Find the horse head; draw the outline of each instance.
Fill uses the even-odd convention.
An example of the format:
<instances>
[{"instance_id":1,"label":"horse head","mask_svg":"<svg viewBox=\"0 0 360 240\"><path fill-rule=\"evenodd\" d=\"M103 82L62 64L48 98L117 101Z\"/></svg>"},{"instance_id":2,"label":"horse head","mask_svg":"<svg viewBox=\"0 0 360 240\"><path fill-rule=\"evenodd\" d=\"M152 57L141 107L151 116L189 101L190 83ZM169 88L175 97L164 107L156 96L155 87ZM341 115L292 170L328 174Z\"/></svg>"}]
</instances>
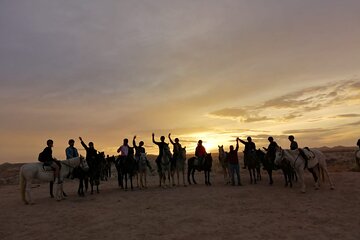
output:
<instances>
[{"instance_id":1,"label":"horse head","mask_svg":"<svg viewBox=\"0 0 360 240\"><path fill-rule=\"evenodd\" d=\"M81 155L79 157L80 161L80 165L79 165L82 170L86 172L89 170L89 167L87 162L85 158Z\"/></svg>"},{"instance_id":2,"label":"horse head","mask_svg":"<svg viewBox=\"0 0 360 240\"><path fill-rule=\"evenodd\" d=\"M181 158L185 160L186 158L186 147L184 147L180 149L180 154Z\"/></svg>"},{"instance_id":3,"label":"horse head","mask_svg":"<svg viewBox=\"0 0 360 240\"><path fill-rule=\"evenodd\" d=\"M276 147L275 158L274 162L276 165L280 165L280 164L284 158L284 150L280 147Z\"/></svg>"}]
</instances>

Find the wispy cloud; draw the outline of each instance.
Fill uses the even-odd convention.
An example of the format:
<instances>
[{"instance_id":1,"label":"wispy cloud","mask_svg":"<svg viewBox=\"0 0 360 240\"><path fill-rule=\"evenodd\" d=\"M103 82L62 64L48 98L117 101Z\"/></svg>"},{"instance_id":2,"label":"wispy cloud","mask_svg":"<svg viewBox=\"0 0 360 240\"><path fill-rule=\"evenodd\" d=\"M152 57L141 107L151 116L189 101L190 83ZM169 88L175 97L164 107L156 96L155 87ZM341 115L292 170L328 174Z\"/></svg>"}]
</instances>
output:
<instances>
[{"instance_id":1,"label":"wispy cloud","mask_svg":"<svg viewBox=\"0 0 360 240\"><path fill-rule=\"evenodd\" d=\"M273 98L257 105L236 107L219 109L210 113L210 116L224 118L235 119L244 122L257 122L273 120L280 121L291 121L302 117L306 114L324 109L328 109L334 106L338 106L342 104L353 104L352 101L360 102L360 96L359 91L360 80L344 80L335 82L331 82L323 85L306 88ZM360 114L339 114L338 117L346 117L351 118L358 117Z\"/></svg>"}]
</instances>

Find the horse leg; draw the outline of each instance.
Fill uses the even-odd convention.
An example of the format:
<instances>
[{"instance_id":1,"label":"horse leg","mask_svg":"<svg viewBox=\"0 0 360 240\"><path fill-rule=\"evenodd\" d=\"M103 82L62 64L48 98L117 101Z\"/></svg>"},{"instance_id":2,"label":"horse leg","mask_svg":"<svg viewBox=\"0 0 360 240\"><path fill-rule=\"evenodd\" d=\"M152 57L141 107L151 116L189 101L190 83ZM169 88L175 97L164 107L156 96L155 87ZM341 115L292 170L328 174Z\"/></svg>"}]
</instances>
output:
<instances>
[{"instance_id":1,"label":"horse leg","mask_svg":"<svg viewBox=\"0 0 360 240\"><path fill-rule=\"evenodd\" d=\"M282 167L283 177L284 175L285 185L283 186L287 187L288 185L288 181L287 177L288 177L285 169L283 168Z\"/></svg>"},{"instance_id":2,"label":"horse leg","mask_svg":"<svg viewBox=\"0 0 360 240\"><path fill-rule=\"evenodd\" d=\"M50 192L50 197L53 198L54 198L53 191L53 186L54 182L52 180L49 185L50 189L49 188Z\"/></svg>"},{"instance_id":3,"label":"horse leg","mask_svg":"<svg viewBox=\"0 0 360 240\"><path fill-rule=\"evenodd\" d=\"M301 192L304 193L306 192L306 188L304 178L304 171L303 166L300 166L297 170L298 176L300 181L301 187Z\"/></svg>"},{"instance_id":4,"label":"horse leg","mask_svg":"<svg viewBox=\"0 0 360 240\"><path fill-rule=\"evenodd\" d=\"M118 173L118 186L122 188L123 188L122 181L122 175L119 169L117 169Z\"/></svg>"},{"instance_id":5,"label":"horse leg","mask_svg":"<svg viewBox=\"0 0 360 240\"><path fill-rule=\"evenodd\" d=\"M190 175L191 173L191 169L188 165L188 172L187 176L188 180L188 184L191 185Z\"/></svg>"},{"instance_id":6,"label":"horse leg","mask_svg":"<svg viewBox=\"0 0 360 240\"><path fill-rule=\"evenodd\" d=\"M137 187L138 188L140 188L139 181L139 174L138 173L134 174L136 175Z\"/></svg>"},{"instance_id":7,"label":"horse leg","mask_svg":"<svg viewBox=\"0 0 360 240\"><path fill-rule=\"evenodd\" d=\"M208 185L207 178L207 171L204 170L205 184L206 185Z\"/></svg>"},{"instance_id":8,"label":"horse leg","mask_svg":"<svg viewBox=\"0 0 360 240\"><path fill-rule=\"evenodd\" d=\"M82 196L83 182L81 178L79 179L78 194L80 196Z\"/></svg>"},{"instance_id":9,"label":"horse leg","mask_svg":"<svg viewBox=\"0 0 360 240\"><path fill-rule=\"evenodd\" d=\"M177 167L176 171L177 177L177 185L180 185L179 174L179 170Z\"/></svg>"},{"instance_id":10,"label":"horse leg","mask_svg":"<svg viewBox=\"0 0 360 240\"><path fill-rule=\"evenodd\" d=\"M250 177L250 184L253 184L252 173L251 174L251 169L248 165L248 169Z\"/></svg>"},{"instance_id":11,"label":"horse leg","mask_svg":"<svg viewBox=\"0 0 360 240\"><path fill-rule=\"evenodd\" d=\"M126 172L123 176L125 181L125 189L127 192L128 187L127 186L128 175Z\"/></svg>"},{"instance_id":12,"label":"horse leg","mask_svg":"<svg viewBox=\"0 0 360 240\"><path fill-rule=\"evenodd\" d=\"M163 186L162 185L162 174L163 173L159 172L159 187Z\"/></svg>"},{"instance_id":13,"label":"horse leg","mask_svg":"<svg viewBox=\"0 0 360 240\"><path fill-rule=\"evenodd\" d=\"M197 184L197 182L196 182L194 177L195 171L195 169L193 169L192 172L192 177L194 184Z\"/></svg>"},{"instance_id":14,"label":"horse leg","mask_svg":"<svg viewBox=\"0 0 360 240\"><path fill-rule=\"evenodd\" d=\"M96 192L99 193L100 193L99 190L100 180L98 179L100 178L96 179L95 184L96 182Z\"/></svg>"},{"instance_id":15,"label":"horse leg","mask_svg":"<svg viewBox=\"0 0 360 240\"><path fill-rule=\"evenodd\" d=\"M130 181L131 189L132 191L133 189L133 178L132 174L129 174Z\"/></svg>"},{"instance_id":16,"label":"horse leg","mask_svg":"<svg viewBox=\"0 0 360 240\"><path fill-rule=\"evenodd\" d=\"M273 183L272 173L272 169L268 169L270 170L266 170L268 171L269 179L269 184L272 185Z\"/></svg>"},{"instance_id":17,"label":"horse leg","mask_svg":"<svg viewBox=\"0 0 360 240\"><path fill-rule=\"evenodd\" d=\"M226 168L223 168L224 181L226 185L227 183L228 185L228 182L227 179L228 181L227 177Z\"/></svg>"},{"instance_id":18,"label":"horse leg","mask_svg":"<svg viewBox=\"0 0 360 240\"><path fill-rule=\"evenodd\" d=\"M147 176L146 171L143 173L144 177L144 187L147 188Z\"/></svg>"},{"instance_id":19,"label":"horse leg","mask_svg":"<svg viewBox=\"0 0 360 240\"><path fill-rule=\"evenodd\" d=\"M253 172L254 184L257 184L256 169L254 167L252 171Z\"/></svg>"},{"instance_id":20,"label":"horse leg","mask_svg":"<svg viewBox=\"0 0 360 240\"><path fill-rule=\"evenodd\" d=\"M27 201L25 201L26 204L30 204L30 205L34 204L32 197L31 186L31 179L27 180L26 179L26 183L25 190L26 188Z\"/></svg>"},{"instance_id":21,"label":"horse leg","mask_svg":"<svg viewBox=\"0 0 360 240\"><path fill-rule=\"evenodd\" d=\"M55 195L57 201L63 200L62 199L62 183L58 184L56 184L56 188Z\"/></svg>"},{"instance_id":22,"label":"horse leg","mask_svg":"<svg viewBox=\"0 0 360 240\"><path fill-rule=\"evenodd\" d=\"M87 176L84 178L85 188L86 193L88 191L89 183L89 178Z\"/></svg>"},{"instance_id":23,"label":"horse leg","mask_svg":"<svg viewBox=\"0 0 360 240\"><path fill-rule=\"evenodd\" d=\"M322 171L325 173L329 181L331 191L332 190L333 190L335 189L334 184L332 180L333 179L331 179L326 167L320 166Z\"/></svg>"},{"instance_id":24,"label":"horse leg","mask_svg":"<svg viewBox=\"0 0 360 240\"><path fill-rule=\"evenodd\" d=\"M210 171L208 171L208 185L211 186L212 185L210 181Z\"/></svg>"},{"instance_id":25,"label":"horse leg","mask_svg":"<svg viewBox=\"0 0 360 240\"><path fill-rule=\"evenodd\" d=\"M314 167L313 169L309 169L310 172L312 173L315 183L314 185L316 190L319 190L319 180L320 180L318 176L319 176L319 172L318 167Z\"/></svg>"},{"instance_id":26,"label":"horse leg","mask_svg":"<svg viewBox=\"0 0 360 240\"><path fill-rule=\"evenodd\" d=\"M185 179L185 171L183 168L182 172L183 184L183 186L186 186Z\"/></svg>"}]
</instances>

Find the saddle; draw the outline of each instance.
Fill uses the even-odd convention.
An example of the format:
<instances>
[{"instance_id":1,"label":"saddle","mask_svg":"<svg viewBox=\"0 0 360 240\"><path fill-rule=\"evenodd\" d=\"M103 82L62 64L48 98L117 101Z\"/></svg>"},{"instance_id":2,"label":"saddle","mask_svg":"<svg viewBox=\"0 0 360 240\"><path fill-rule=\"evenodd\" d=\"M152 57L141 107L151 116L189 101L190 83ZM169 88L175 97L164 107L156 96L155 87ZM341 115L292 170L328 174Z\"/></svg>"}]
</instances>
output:
<instances>
[{"instance_id":1,"label":"saddle","mask_svg":"<svg viewBox=\"0 0 360 240\"><path fill-rule=\"evenodd\" d=\"M194 161L194 166L201 167L199 168L203 167L204 161L204 159L202 159L201 163L200 160L197 156Z\"/></svg>"},{"instance_id":2,"label":"saddle","mask_svg":"<svg viewBox=\"0 0 360 240\"><path fill-rule=\"evenodd\" d=\"M49 165L47 163L43 163L42 167L45 172L54 172L54 169Z\"/></svg>"},{"instance_id":3,"label":"saddle","mask_svg":"<svg viewBox=\"0 0 360 240\"><path fill-rule=\"evenodd\" d=\"M315 159L315 154L307 147L305 147L302 149L299 148L299 152L302 157L304 158L305 162L305 168L310 168L314 167L317 163Z\"/></svg>"}]
</instances>

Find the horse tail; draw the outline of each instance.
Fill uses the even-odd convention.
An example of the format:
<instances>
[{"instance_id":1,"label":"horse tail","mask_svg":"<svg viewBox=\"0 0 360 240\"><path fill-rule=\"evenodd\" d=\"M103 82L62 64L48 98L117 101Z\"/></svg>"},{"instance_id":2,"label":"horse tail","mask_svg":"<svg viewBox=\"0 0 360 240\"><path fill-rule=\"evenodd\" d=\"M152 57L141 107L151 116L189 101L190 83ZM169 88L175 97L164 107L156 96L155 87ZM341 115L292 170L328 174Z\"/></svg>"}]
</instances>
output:
<instances>
[{"instance_id":1,"label":"horse tail","mask_svg":"<svg viewBox=\"0 0 360 240\"><path fill-rule=\"evenodd\" d=\"M25 196L26 178L25 180L25 177L23 176L22 167L20 170L19 178L19 182L21 194L21 198L24 203L27 203Z\"/></svg>"}]
</instances>

